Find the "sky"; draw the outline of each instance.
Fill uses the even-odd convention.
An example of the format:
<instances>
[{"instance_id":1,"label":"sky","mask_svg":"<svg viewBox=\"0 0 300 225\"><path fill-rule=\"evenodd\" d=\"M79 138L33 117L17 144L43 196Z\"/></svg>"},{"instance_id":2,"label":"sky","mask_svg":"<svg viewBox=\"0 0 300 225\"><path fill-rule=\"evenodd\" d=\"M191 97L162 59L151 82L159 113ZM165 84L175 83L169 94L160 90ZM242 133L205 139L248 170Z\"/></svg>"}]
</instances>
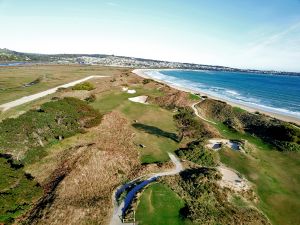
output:
<instances>
[{"instance_id":1,"label":"sky","mask_svg":"<svg viewBox=\"0 0 300 225\"><path fill-rule=\"evenodd\" d=\"M0 47L23 52L48 53L89 53L110 54L173 61L228 66L240 68L285 70L300 72L300 0L150 0L25 0L0 0Z\"/></svg>"}]
</instances>

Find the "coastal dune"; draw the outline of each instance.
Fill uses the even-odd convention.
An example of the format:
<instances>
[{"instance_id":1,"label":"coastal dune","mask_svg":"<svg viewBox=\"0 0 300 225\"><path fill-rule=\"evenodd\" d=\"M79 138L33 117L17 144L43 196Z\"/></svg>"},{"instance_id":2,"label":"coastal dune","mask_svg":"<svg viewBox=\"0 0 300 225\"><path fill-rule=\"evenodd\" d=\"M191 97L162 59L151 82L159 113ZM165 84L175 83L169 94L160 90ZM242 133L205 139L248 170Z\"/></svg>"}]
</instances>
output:
<instances>
[{"instance_id":1,"label":"coastal dune","mask_svg":"<svg viewBox=\"0 0 300 225\"><path fill-rule=\"evenodd\" d=\"M132 71L132 72L137 75L146 79L151 79L161 83L163 83L175 89L191 93L195 93L200 95L202 96L206 96L209 98L226 102L228 104L235 107L238 107L252 113L258 112L287 122L291 122L300 125L300 118L295 117L288 115L275 112L267 111L260 108L258 108L251 106L239 103L234 102L227 99L214 96L205 92L206 91L199 90L195 90L189 87L183 87L167 81L160 79L152 77L149 73L162 71L164 69L136 69ZM167 69L165 70L172 71L180 71L180 69Z\"/></svg>"}]
</instances>

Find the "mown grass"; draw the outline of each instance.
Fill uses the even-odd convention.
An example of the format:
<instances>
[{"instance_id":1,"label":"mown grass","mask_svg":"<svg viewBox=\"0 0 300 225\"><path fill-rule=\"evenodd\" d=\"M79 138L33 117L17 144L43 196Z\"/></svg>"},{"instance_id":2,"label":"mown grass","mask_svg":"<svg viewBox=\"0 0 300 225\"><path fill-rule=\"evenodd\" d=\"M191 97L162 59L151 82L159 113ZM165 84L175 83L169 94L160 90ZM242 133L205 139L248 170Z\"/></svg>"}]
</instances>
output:
<instances>
[{"instance_id":1,"label":"mown grass","mask_svg":"<svg viewBox=\"0 0 300 225\"><path fill-rule=\"evenodd\" d=\"M273 224L284 224L289 225L296 224L300 224L300 219L297 210L300 206L300 195L299 191L300 183L300 154L297 152L279 152L275 150L269 145L265 143L259 138L246 134L242 134L238 132L233 132L224 125L217 124L219 125L217 127L224 137L235 139L245 139L256 146L256 150L248 154L242 154L238 152L227 149L220 151L220 157L222 162L235 169L247 177L248 180L255 184L257 193L260 200L258 206L268 217Z\"/></svg>"},{"instance_id":2,"label":"mown grass","mask_svg":"<svg viewBox=\"0 0 300 225\"><path fill-rule=\"evenodd\" d=\"M139 203L137 208L136 217L137 220L140 225L163 225L167 224L178 225L185 224L183 220L181 220L179 213L180 209L184 207L184 203L171 189L164 185L159 183L154 183L149 186L142 194L140 198Z\"/></svg>"},{"instance_id":3,"label":"mown grass","mask_svg":"<svg viewBox=\"0 0 300 225\"><path fill-rule=\"evenodd\" d=\"M202 98L200 96L190 93L189 94L189 99L192 100L199 100Z\"/></svg>"}]
</instances>

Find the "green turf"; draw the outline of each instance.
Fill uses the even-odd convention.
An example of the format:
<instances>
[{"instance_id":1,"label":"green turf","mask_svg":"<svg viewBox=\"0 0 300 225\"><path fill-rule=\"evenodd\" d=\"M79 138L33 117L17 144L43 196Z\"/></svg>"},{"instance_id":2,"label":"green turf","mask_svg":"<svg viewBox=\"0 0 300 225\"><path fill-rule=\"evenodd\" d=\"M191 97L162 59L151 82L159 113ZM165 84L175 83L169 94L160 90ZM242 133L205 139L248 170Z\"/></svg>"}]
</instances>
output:
<instances>
[{"instance_id":1,"label":"green turf","mask_svg":"<svg viewBox=\"0 0 300 225\"><path fill-rule=\"evenodd\" d=\"M180 209L184 207L184 202L170 189L164 185L159 183L154 183L149 186L142 194L140 198L139 203L137 207L136 217L138 224L143 225L164 225L168 224L173 225L177 225L184 224L184 221L181 220L179 213Z\"/></svg>"},{"instance_id":2,"label":"green turf","mask_svg":"<svg viewBox=\"0 0 300 225\"><path fill-rule=\"evenodd\" d=\"M189 99L192 100L199 100L202 98L200 96L190 93L189 94Z\"/></svg>"},{"instance_id":3,"label":"green turf","mask_svg":"<svg viewBox=\"0 0 300 225\"><path fill-rule=\"evenodd\" d=\"M245 175L248 180L255 184L257 193L260 200L258 206L268 217L273 224L284 224L289 225L296 224L300 224L300 217L296 209L300 209L300 195L299 191L300 185L300 153L296 152L288 152L288 153L273 151L263 145L259 144L257 150L248 154L244 154L226 149L219 151L221 160L224 163L240 172L241 174Z\"/></svg>"}]
</instances>

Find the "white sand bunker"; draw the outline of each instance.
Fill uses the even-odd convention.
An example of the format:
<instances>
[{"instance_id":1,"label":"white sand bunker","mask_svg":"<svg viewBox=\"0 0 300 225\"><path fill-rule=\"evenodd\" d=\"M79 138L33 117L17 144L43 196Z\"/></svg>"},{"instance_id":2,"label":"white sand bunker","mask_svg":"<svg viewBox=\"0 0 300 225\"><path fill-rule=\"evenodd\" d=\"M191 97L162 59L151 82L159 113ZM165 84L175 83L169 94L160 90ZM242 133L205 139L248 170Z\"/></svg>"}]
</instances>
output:
<instances>
[{"instance_id":1,"label":"white sand bunker","mask_svg":"<svg viewBox=\"0 0 300 225\"><path fill-rule=\"evenodd\" d=\"M145 104L147 104L147 102L146 102L148 98L148 96L136 96L138 97L129 98L127 99L133 102Z\"/></svg>"},{"instance_id":2,"label":"white sand bunker","mask_svg":"<svg viewBox=\"0 0 300 225\"><path fill-rule=\"evenodd\" d=\"M129 93L130 94L135 94L136 92L137 91L133 89L129 89L128 87L122 87L122 91L125 92Z\"/></svg>"},{"instance_id":3,"label":"white sand bunker","mask_svg":"<svg viewBox=\"0 0 300 225\"><path fill-rule=\"evenodd\" d=\"M127 93L131 94L135 94L136 92L136 90L127 90Z\"/></svg>"},{"instance_id":4,"label":"white sand bunker","mask_svg":"<svg viewBox=\"0 0 300 225\"><path fill-rule=\"evenodd\" d=\"M233 141L225 139L211 139L207 142L210 142L205 146L211 149L216 150L216 151L221 149L223 147L221 146L226 146L232 149L237 151L241 151L242 150L241 143L237 142L238 141Z\"/></svg>"},{"instance_id":5,"label":"white sand bunker","mask_svg":"<svg viewBox=\"0 0 300 225\"><path fill-rule=\"evenodd\" d=\"M236 172L229 168L223 165L222 165L218 167L218 169L222 175L222 179L219 182L219 183L221 187L225 187L238 191L242 191L250 189L250 186L248 181L237 174Z\"/></svg>"}]
</instances>

